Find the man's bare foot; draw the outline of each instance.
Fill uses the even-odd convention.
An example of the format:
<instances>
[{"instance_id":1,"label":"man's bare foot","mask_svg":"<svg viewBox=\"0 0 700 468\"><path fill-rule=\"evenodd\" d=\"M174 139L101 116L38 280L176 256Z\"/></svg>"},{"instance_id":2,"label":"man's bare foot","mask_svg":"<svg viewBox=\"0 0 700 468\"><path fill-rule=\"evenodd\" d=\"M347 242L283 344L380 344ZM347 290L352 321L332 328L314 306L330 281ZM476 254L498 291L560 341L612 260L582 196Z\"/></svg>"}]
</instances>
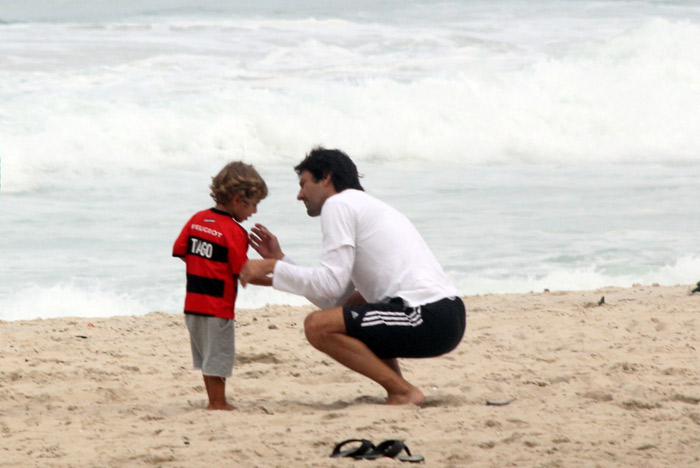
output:
<instances>
[{"instance_id":1,"label":"man's bare foot","mask_svg":"<svg viewBox=\"0 0 700 468\"><path fill-rule=\"evenodd\" d=\"M419 405L424 401L424 396L422 392L416 387L412 386L408 393L402 394L389 394L385 404L390 405L406 405L410 404Z\"/></svg>"},{"instance_id":2,"label":"man's bare foot","mask_svg":"<svg viewBox=\"0 0 700 468\"><path fill-rule=\"evenodd\" d=\"M221 410L230 411L237 410L235 409L237 408L230 404L226 403L222 405L218 404L214 405L210 403L207 408L207 410Z\"/></svg>"}]
</instances>

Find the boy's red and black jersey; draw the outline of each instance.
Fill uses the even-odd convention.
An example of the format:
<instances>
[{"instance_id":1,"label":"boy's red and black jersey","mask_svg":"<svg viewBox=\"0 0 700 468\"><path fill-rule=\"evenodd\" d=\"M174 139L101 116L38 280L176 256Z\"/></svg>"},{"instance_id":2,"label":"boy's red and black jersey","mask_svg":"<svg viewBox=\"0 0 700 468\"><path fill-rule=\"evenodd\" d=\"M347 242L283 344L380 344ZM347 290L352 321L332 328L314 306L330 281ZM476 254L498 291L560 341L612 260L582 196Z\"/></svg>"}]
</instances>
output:
<instances>
[{"instance_id":1,"label":"boy's red and black jersey","mask_svg":"<svg viewBox=\"0 0 700 468\"><path fill-rule=\"evenodd\" d=\"M235 319L235 302L237 294L238 278L241 269L247 260L248 238L247 231L228 214L220 210L212 208L195 214L183 228L173 247L173 256L184 258L186 262L187 280L187 289L184 313L212 316L228 319Z\"/></svg>"}]
</instances>

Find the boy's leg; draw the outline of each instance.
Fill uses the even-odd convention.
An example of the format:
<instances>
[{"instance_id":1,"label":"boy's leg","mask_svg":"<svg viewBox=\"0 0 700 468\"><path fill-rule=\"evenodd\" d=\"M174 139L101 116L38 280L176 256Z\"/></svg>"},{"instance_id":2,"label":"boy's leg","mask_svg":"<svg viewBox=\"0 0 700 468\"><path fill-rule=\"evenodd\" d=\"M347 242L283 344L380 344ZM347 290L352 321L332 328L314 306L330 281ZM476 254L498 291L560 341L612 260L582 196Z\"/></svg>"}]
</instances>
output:
<instances>
[{"instance_id":1,"label":"boy's leg","mask_svg":"<svg viewBox=\"0 0 700 468\"><path fill-rule=\"evenodd\" d=\"M232 410L237 409L232 405L228 404L226 400L225 387L226 379L221 377L203 375L205 386L209 400L208 410Z\"/></svg>"},{"instance_id":2,"label":"boy's leg","mask_svg":"<svg viewBox=\"0 0 700 468\"><path fill-rule=\"evenodd\" d=\"M199 367L202 371L204 381L209 401L207 409L212 410L232 410L236 408L227 403L225 391L226 377L231 375L235 355L234 334L234 325L232 320L209 317L194 316L199 327L196 335L198 346L201 350L201 361Z\"/></svg>"},{"instance_id":3,"label":"boy's leg","mask_svg":"<svg viewBox=\"0 0 700 468\"><path fill-rule=\"evenodd\" d=\"M330 309L313 312L306 317L305 324L305 332L308 340L313 346L347 367L369 378L384 387L388 393L387 404L420 404L424 398L422 392L403 378L398 367L398 362L394 360L381 360L361 341L347 335L342 306Z\"/></svg>"}]
</instances>

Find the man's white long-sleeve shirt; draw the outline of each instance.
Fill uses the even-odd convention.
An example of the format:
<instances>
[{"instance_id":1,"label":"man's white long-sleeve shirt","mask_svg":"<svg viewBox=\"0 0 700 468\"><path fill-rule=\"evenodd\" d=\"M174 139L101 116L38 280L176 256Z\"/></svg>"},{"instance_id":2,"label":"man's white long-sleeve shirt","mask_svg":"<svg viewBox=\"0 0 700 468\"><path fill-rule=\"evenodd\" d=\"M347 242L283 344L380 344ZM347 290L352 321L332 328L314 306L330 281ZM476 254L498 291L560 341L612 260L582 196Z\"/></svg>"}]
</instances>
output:
<instances>
[{"instance_id":1,"label":"man's white long-sleeve shirt","mask_svg":"<svg viewBox=\"0 0 700 468\"><path fill-rule=\"evenodd\" d=\"M347 189L328 198L323 205L320 217L323 236L323 251L319 267L304 267L291 263L286 257L275 265L272 284L275 289L302 295L321 308L341 305L356 289L368 303L384 302L393 297L400 297L411 307L437 301L443 298L457 296L457 292L422 238L410 221L395 209L362 191Z\"/></svg>"}]
</instances>

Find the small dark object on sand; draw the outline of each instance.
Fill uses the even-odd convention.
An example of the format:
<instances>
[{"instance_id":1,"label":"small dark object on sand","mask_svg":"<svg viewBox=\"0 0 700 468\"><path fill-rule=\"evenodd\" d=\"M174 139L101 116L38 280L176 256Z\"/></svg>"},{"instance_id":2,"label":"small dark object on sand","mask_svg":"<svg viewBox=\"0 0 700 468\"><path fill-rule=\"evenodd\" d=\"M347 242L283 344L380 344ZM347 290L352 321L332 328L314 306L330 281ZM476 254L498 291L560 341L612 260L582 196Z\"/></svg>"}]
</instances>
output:
<instances>
[{"instance_id":1,"label":"small dark object on sand","mask_svg":"<svg viewBox=\"0 0 700 468\"><path fill-rule=\"evenodd\" d=\"M602 296L598 303L598 306L601 306L605 304L605 300L604 296Z\"/></svg>"},{"instance_id":2,"label":"small dark object on sand","mask_svg":"<svg viewBox=\"0 0 700 468\"><path fill-rule=\"evenodd\" d=\"M487 406L506 406L508 405L516 399L507 399L509 400L497 401L487 400L486 403Z\"/></svg>"}]
</instances>

